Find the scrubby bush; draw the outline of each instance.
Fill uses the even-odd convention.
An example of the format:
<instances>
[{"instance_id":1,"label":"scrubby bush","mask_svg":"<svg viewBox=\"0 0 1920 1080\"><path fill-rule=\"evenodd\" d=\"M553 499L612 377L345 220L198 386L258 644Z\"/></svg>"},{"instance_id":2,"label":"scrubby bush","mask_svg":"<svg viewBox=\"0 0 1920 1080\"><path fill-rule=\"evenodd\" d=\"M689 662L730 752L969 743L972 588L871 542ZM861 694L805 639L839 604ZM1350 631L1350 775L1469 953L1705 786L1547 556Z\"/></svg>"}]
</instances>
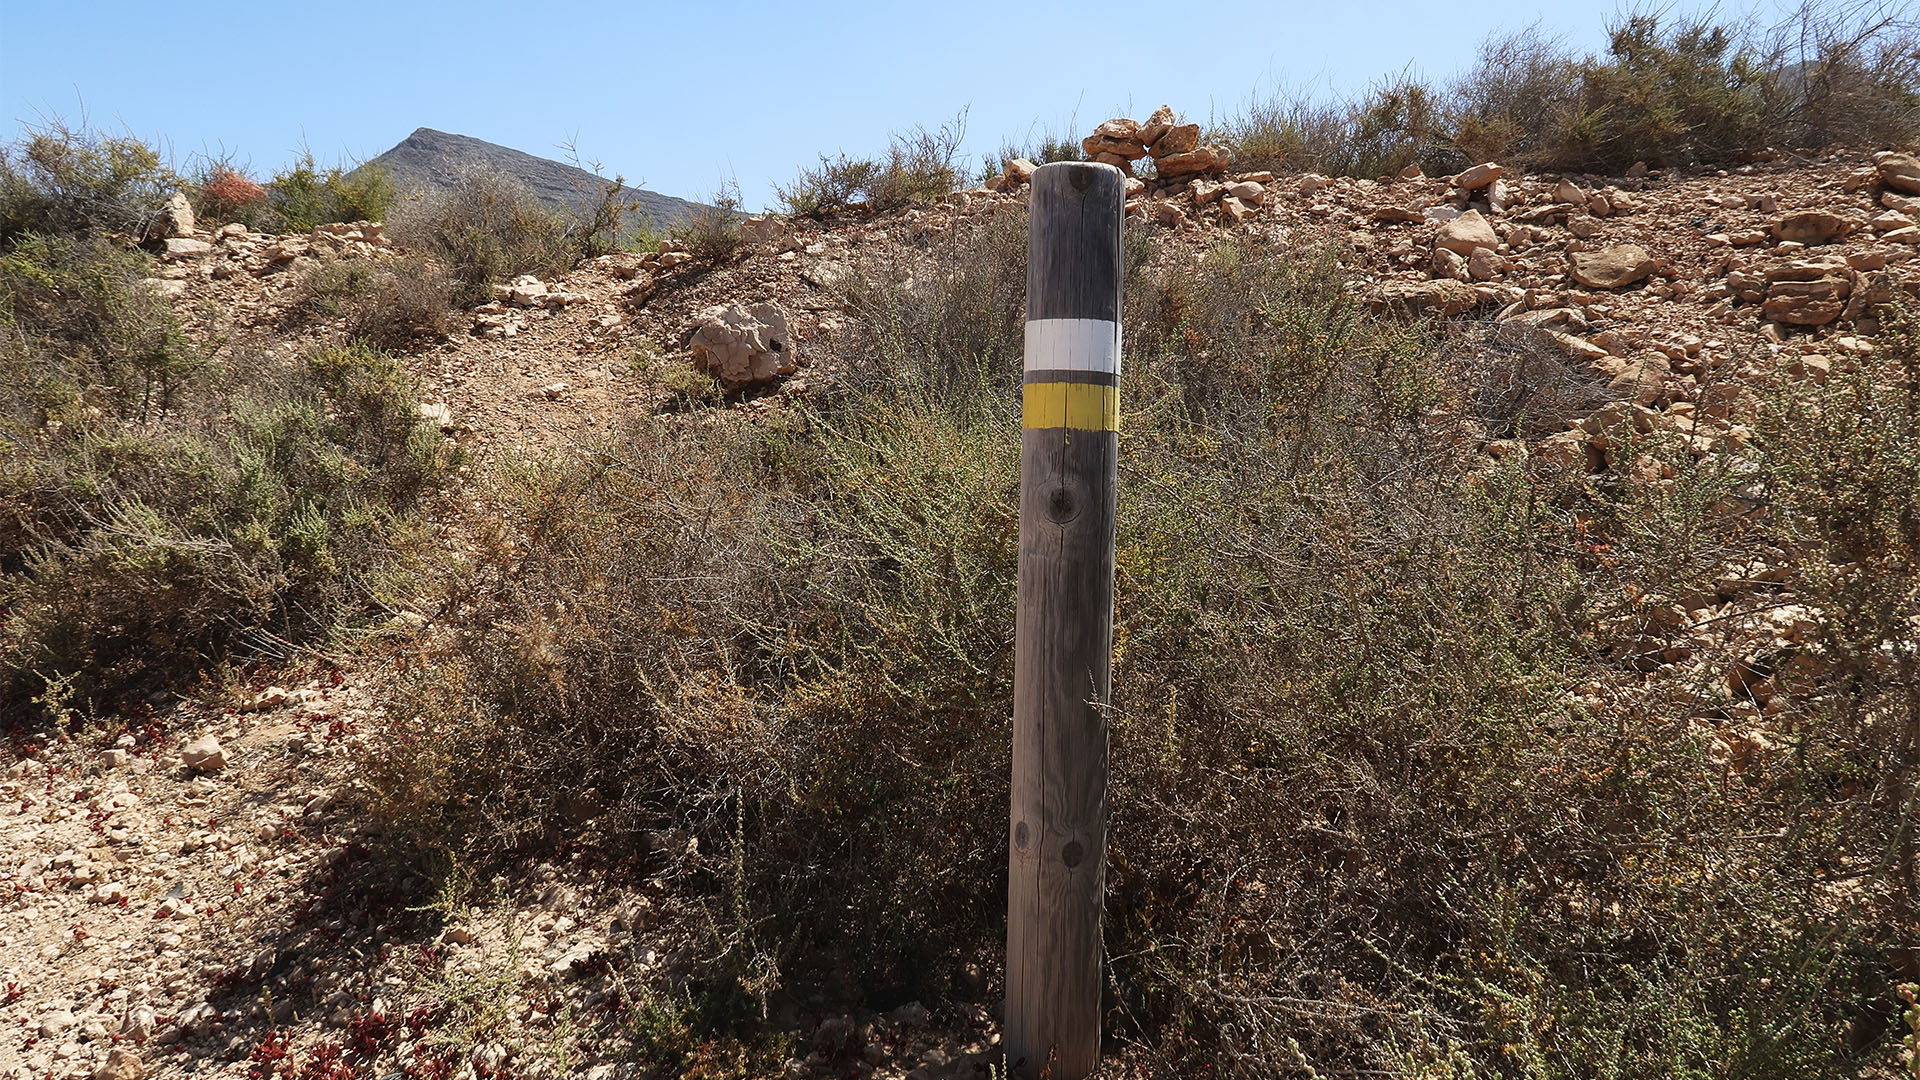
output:
<instances>
[{"instance_id":1,"label":"scrubby bush","mask_svg":"<svg viewBox=\"0 0 1920 1080\"><path fill-rule=\"evenodd\" d=\"M192 674L240 641L299 640L326 632L336 616L364 605L412 527L411 509L447 463L437 432L421 423L412 386L395 360L365 347L326 347L297 358L242 353L222 362L209 359L184 342L168 305L146 291L140 272L145 257L94 241L35 240L19 243L0 260L0 431L0 708L12 712L56 685L64 707L88 714L109 708L160 679Z\"/></svg>"},{"instance_id":2,"label":"scrubby bush","mask_svg":"<svg viewBox=\"0 0 1920 1080\"><path fill-rule=\"evenodd\" d=\"M14 406L45 409L59 405L85 388L94 388L87 405L123 418L144 420L171 407L178 384L204 363L204 358L184 340L168 302L148 287L146 255L99 237L40 236L28 234L0 251L0 325L5 331L4 344L18 369L7 383L9 400Z\"/></svg>"},{"instance_id":3,"label":"scrubby bush","mask_svg":"<svg viewBox=\"0 0 1920 1080\"><path fill-rule=\"evenodd\" d=\"M718 265L728 263L737 256L744 246L741 230L740 197L737 185L726 183L710 197L711 201L695 209L690 218L669 230L668 239L682 249L705 261Z\"/></svg>"},{"instance_id":4,"label":"scrubby bush","mask_svg":"<svg viewBox=\"0 0 1920 1080\"><path fill-rule=\"evenodd\" d=\"M1548 170L1618 172L1637 161L1674 165L1727 162L1768 147L1815 148L1903 143L1920 134L1920 26L1898 8L1866 4L1827 8L1808 5L1767 32L1755 34L1705 17L1634 11L1611 25L1605 53L1583 56L1533 28L1488 39L1475 66L1440 92L1403 75L1354 100L1322 101L1301 93L1282 93L1254 101L1222 126L1241 166L1382 177L1416 162L1436 176L1486 158Z\"/></svg>"},{"instance_id":5,"label":"scrubby bush","mask_svg":"<svg viewBox=\"0 0 1920 1080\"><path fill-rule=\"evenodd\" d=\"M651 229L644 227L636 229L629 226L628 217L639 209L640 203L625 196L624 177L617 175L611 179L596 177L597 186L575 214L573 237L577 261L582 261L625 250L633 246L645 246Z\"/></svg>"},{"instance_id":6,"label":"scrubby bush","mask_svg":"<svg viewBox=\"0 0 1920 1080\"><path fill-rule=\"evenodd\" d=\"M275 229L281 222L270 207L268 188L256 182L229 161L218 160L207 163L186 187L197 215L211 225L238 222L256 230Z\"/></svg>"},{"instance_id":7,"label":"scrubby bush","mask_svg":"<svg viewBox=\"0 0 1920 1080\"><path fill-rule=\"evenodd\" d=\"M405 205L390 230L396 240L431 254L448 269L459 286L457 299L464 304L486 300L489 286L522 274L550 275L563 272L572 266L567 223L561 216L541 205L531 191L509 178L482 170L462 174L450 188Z\"/></svg>"},{"instance_id":8,"label":"scrubby bush","mask_svg":"<svg viewBox=\"0 0 1920 1080\"><path fill-rule=\"evenodd\" d=\"M1234 148L1236 167L1372 177L1389 176L1415 163L1439 175L1453 170L1459 157L1448 136L1450 118L1439 95L1414 78L1402 76L1376 86L1357 101L1322 103L1301 92L1282 92L1251 102L1240 114L1227 121L1222 136Z\"/></svg>"},{"instance_id":9,"label":"scrubby bush","mask_svg":"<svg viewBox=\"0 0 1920 1080\"><path fill-rule=\"evenodd\" d=\"M1673 588L1710 588L1729 553L1756 542L1754 469L1723 456L1684 462L1672 491L1489 465L1475 454L1501 356L1470 335L1365 316L1343 290L1335 263L1243 242L1129 275L1115 639L1108 931L1110 1021L1171 1075L1400 1074L1556 1077L1853 1076L1858 1066L1838 1032L1863 1001L1885 1002L1888 957L1913 932L1911 691L1897 629L1912 615L1909 565L1889 561L1831 598L1872 684L1834 676L1807 694L1803 749L1736 772L1703 750L1696 704L1620 673L1618 645ZM1019 292L999 279L1020 258L1022 231L1013 220L904 257L912 276L875 270L846 286L855 324L846 389L782 423L641 421L579 462L553 458L507 467L495 482L502 516L473 567L441 582L451 635L395 689L402 707L365 765L370 811L398 835L479 856L599 818L610 834L682 835L648 857L708 903L694 918L725 959L703 973L738 995L844 979L938 996L956 967L1000 950L1018 463ZM1829 403L1820 450L1765 439L1761 468L1797 492L1807 471L1857 486L1840 462L1867 459L1874 491L1792 499L1796 551L1839 542L1846 558L1909 559L1912 491L1901 392ZM1907 353L1892 344L1866 386L1892 386Z\"/></svg>"},{"instance_id":10,"label":"scrubby bush","mask_svg":"<svg viewBox=\"0 0 1920 1080\"><path fill-rule=\"evenodd\" d=\"M861 200L872 210L891 210L916 202L933 202L955 190L961 178L955 159L964 138L965 113L932 131L921 125L910 132L893 134L885 159L853 159L843 154L831 159L823 155L818 167L803 167L793 184L775 189L788 214L817 218L841 210Z\"/></svg>"},{"instance_id":11,"label":"scrubby bush","mask_svg":"<svg viewBox=\"0 0 1920 1080\"><path fill-rule=\"evenodd\" d=\"M1897 12L1862 6L1833 10L1808 6L1764 35L1752 35L1702 17L1633 13L1611 26L1606 55L1579 57L1532 31L1490 40L1476 69L1456 83L1456 139L1464 153L1542 168L1615 172L1639 160L1665 165L1725 161L1768 146L1811 148L1906 141L1920 131L1920 38L1912 21Z\"/></svg>"},{"instance_id":12,"label":"scrubby bush","mask_svg":"<svg viewBox=\"0 0 1920 1080\"><path fill-rule=\"evenodd\" d=\"M384 221L396 200L391 178L383 167L364 163L350 169L339 164L322 168L310 152L305 152L290 167L277 173L268 186L268 205L278 221L278 231L305 232L320 224L359 221Z\"/></svg>"},{"instance_id":13,"label":"scrubby bush","mask_svg":"<svg viewBox=\"0 0 1920 1080\"><path fill-rule=\"evenodd\" d=\"M1085 158L1080 143L1071 137L1061 137L1049 128L1041 134L1036 141L1023 145L1009 141L1002 144L998 154L984 157L979 178L982 182L1003 173L1006 161L1023 157L1037 165L1065 161L1078 161Z\"/></svg>"},{"instance_id":14,"label":"scrubby bush","mask_svg":"<svg viewBox=\"0 0 1920 1080\"><path fill-rule=\"evenodd\" d=\"M385 263L349 258L323 260L305 268L296 282L285 314L295 324L337 319L346 335L384 350L402 351L421 341L442 337L452 307L455 288L448 274L424 258L412 257Z\"/></svg>"},{"instance_id":15,"label":"scrubby bush","mask_svg":"<svg viewBox=\"0 0 1920 1080\"><path fill-rule=\"evenodd\" d=\"M10 245L27 233L45 236L120 233L138 237L165 200L173 181L156 151L138 138L78 130L57 122L29 131L22 141L0 148L0 245Z\"/></svg>"}]
</instances>

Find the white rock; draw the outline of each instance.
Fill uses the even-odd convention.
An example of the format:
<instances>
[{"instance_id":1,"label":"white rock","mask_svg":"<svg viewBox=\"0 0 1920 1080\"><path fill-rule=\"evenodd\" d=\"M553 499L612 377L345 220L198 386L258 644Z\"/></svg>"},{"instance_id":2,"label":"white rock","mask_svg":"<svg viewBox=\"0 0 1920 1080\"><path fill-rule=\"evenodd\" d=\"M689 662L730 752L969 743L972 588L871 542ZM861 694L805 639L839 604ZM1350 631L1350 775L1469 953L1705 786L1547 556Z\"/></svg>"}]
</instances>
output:
<instances>
[{"instance_id":1,"label":"white rock","mask_svg":"<svg viewBox=\"0 0 1920 1080\"><path fill-rule=\"evenodd\" d=\"M153 240L163 240L189 236L196 228L196 219L190 201L183 192L175 192L169 198L166 204L155 216L146 230L146 238Z\"/></svg>"},{"instance_id":2,"label":"white rock","mask_svg":"<svg viewBox=\"0 0 1920 1080\"><path fill-rule=\"evenodd\" d=\"M506 299L517 306L530 307L541 306L548 292L548 286L536 276L524 275L514 280L508 287Z\"/></svg>"},{"instance_id":3,"label":"white rock","mask_svg":"<svg viewBox=\"0 0 1920 1080\"><path fill-rule=\"evenodd\" d=\"M139 1006L129 1011L122 1028L122 1035L138 1045L146 1043L152 1036L156 1027L156 1014L153 1008L146 1006Z\"/></svg>"},{"instance_id":4,"label":"white rock","mask_svg":"<svg viewBox=\"0 0 1920 1080\"><path fill-rule=\"evenodd\" d=\"M182 748L181 761L186 768L199 773L215 773L224 769L228 763L227 753L213 733L207 733L192 741Z\"/></svg>"},{"instance_id":5,"label":"white rock","mask_svg":"<svg viewBox=\"0 0 1920 1080\"><path fill-rule=\"evenodd\" d=\"M43 1015L38 1028L39 1036L44 1039L56 1038L74 1027L77 1022L74 1014L66 1010L54 1010Z\"/></svg>"},{"instance_id":6,"label":"white rock","mask_svg":"<svg viewBox=\"0 0 1920 1080\"><path fill-rule=\"evenodd\" d=\"M93 1080L140 1080L144 1075L144 1066L139 1056L122 1047L114 1047L109 1052L106 1058L92 1073Z\"/></svg>"},{"instance_id":7,"label":"white rock","mask_svg":"<svg viewBox=\"0 0 1920 1080\"><path fill-rule=\"evenodd\" d=\"M717 306L704 310L689 345L695 362L730 390L765 383L795 370L795 357L786 313L776 305L762 303L744 309L737 304Z\"/></svg>"}]
</instances>

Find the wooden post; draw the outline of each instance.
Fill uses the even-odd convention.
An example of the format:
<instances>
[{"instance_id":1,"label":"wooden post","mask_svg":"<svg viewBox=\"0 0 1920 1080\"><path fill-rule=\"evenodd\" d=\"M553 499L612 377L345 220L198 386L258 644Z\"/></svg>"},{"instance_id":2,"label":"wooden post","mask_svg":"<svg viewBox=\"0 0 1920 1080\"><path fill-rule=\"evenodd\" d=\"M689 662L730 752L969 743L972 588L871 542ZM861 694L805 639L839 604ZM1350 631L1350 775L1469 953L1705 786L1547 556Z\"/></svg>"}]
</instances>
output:
<instances>
[{"instance_id":1,"label":"wooden post","mask_svg":"<svg viewBox=\"0 0 1920 1080\"><path fill-rule=\"evenodd\" d=\"M1101 1049L1102 917L1108 760L1107 716L1113 601L1124 176L1110 164L1064 162L1041 166L1032 176L1024 375L1018 597L1012 752L1006 1000L1003 1047L1016 1077L1080 1080L1096 1067Z\"/></svg>"}]
</instances>

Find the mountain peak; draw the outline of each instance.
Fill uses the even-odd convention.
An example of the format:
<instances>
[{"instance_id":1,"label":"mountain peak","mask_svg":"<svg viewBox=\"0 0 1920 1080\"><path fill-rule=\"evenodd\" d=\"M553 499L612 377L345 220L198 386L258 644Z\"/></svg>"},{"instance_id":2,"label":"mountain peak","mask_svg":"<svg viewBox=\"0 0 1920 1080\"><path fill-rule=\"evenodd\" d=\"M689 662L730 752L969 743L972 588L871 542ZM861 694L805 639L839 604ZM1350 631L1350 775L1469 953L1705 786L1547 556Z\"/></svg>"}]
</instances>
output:
<instances>
[{"instance_id":1,"label":"mountain peak","mask_svg":"<svg viewBox=\"0 0 1920 1080\"><path fill-rule=\"evenodd\" d=\"M525 185L541 202L556 210L574 210L598 201L605 181L588 170L473 137L421 126L396 145L366 163L387 169L401 194L430 193L449 189L463 173L476 169L509 177ZM690 219L704 204L629 186L622 191L625 199L639 204L639 210L629 215L631 223L648 222L661 230Z\"/></svg>"}]
</instances>

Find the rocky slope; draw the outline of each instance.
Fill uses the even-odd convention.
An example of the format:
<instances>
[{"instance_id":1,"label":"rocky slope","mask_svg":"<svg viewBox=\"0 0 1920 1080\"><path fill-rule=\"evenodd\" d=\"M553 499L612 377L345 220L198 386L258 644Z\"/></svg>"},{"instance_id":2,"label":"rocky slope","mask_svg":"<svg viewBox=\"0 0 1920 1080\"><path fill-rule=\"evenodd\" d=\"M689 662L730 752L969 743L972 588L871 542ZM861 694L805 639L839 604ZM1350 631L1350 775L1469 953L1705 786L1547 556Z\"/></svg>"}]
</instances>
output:
<instances>
[{"instance_id":1,"label":"rocky slope","mask_svg":"<svg viewBox=\"0 0 1920 1080\"><path fill-rule=\"evenodd\" d=\"M424 882L375 859L335 806L376 703L348 659L308 660L194 701L162 701L113 747L43 741L16 748L0 786L0 1076L261 1075L299 1061L304 1075L353 1076L341 1060L379 1059L378 1075L494 1075L512 1044L559 1048L587 1076L616 1075L583 1038L603 1024L634 1024L638 1003L672 985L692 946L662 931L673 883L596 862L589 845L532 861L518 877L422 900ZM1625 433L1671 440L1697 456L1740 453L1765 391L1818 382L1870 352L1876 304L1918 289L1920 163L1901 155L1780 158L1713 172L1642 170L1622 177L1516 175L1489 163L1453 177L1378 181L1232 173L1214 152L1149 129L1102 124L1097 151L1126 167L1160 149L1186 173L1133 180L1127 218L1160 260L1195 260L1233 235L1343 254L1354 292L1381 310L1435 312L1496 347L1547 359L1558 391L1519 425L1471 433L1490 461L1522 454L1542 468L1616 473L1638 484L1672 484L1660 459L1619 455ZM831 381L843 346L849 281L884 276L906 290L921 253L1020 214L1029 164L1014 161L996 182L923 207L823 221L749 220L742 255L718 266L680 250L606 257L554 281L520 280L457 319L447 339L415 353L425 412L483 461L510 448L562 449L667 400L661 365L702 362L736 393L731 409L773 411ZM1702 680L1741 680L1743 709L1701 708L1697 736L1733 772L1770 750L1768 666L1805 640L1810 618L1790 597L1760 590L1774 570L1762 551L1730 560L1714 593L1664 599L1644 613L1624 665L1678 695ZM170 239L155 285L174 296L195 337L218 347L332 332L326 325L286 330L285 312L302 268L323 260L395 258L376 225L264 237L233 226ZM788 1075L983 1076L995 1039L986 1008L905 1005L886 1011L779 1017L800 1034ZM468 1060L446 1060L431 1037L463 1024ZM451 1008L487 992L490 1012ZM1580 688L1596 706L1618 687Z\"/></svg>"}]
</instances>

